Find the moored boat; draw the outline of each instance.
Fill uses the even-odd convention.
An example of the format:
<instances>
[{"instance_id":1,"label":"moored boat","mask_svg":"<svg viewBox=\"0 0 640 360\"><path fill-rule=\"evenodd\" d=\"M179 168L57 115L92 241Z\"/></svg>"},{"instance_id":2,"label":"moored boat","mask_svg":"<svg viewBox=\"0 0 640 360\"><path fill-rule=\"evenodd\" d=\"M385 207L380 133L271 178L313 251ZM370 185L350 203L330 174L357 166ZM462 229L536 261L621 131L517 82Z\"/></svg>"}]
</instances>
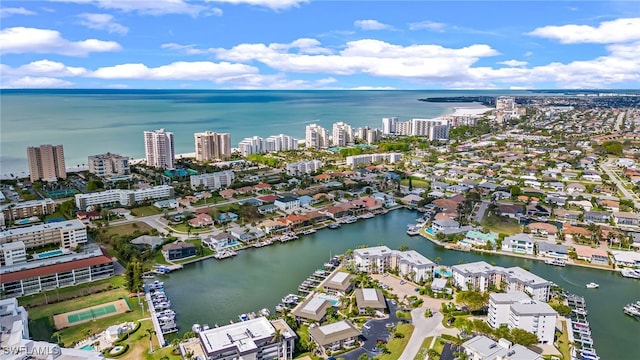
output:
<instances>
[{"instance_id":1,"label":"moored boat","mask_svg":"<svg viewBox=\"0 0 640 360\"><path fill-rule=\"evenodd\" d=\"M592 289L598 288L599 286L600 285L594 282L589 282L591 283L586 284L586 287Z\"/></svg>"}]
</instances>

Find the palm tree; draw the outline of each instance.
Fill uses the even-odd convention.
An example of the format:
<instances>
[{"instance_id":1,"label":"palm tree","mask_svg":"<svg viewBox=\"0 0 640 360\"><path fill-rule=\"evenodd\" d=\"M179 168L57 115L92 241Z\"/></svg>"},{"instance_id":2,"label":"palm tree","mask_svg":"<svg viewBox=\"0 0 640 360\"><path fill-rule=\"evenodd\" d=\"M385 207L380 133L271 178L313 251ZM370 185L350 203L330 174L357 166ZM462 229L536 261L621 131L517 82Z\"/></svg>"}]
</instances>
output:
<instances>
[{"instance_id":1,"label":"palm tree","mask_svg":"<svg viewBox=\"0 0 640 360\"><path fill-rule=\"evenodd\" d=\"M274 333L272 337L272 341L276 341L278 345L277 344L278 359L280 359L281 344L282 338L281 330L280 329L276 327ZM283 352L284 353L282 358L286 360L287 353L286 346Z\"/></svg>"},{"instance_id":2,"label":"palm tree","mask_svg":"<svg viewBox=\"0 0 640 360\"><path fill-rule=\"evenodd\" d=\"M157 333L152 329L147 328L146 331L149 336L150 340L150 348L149 353L153 353L153 338L152 334L153 334Z\"/></svg>"}]
</instances>

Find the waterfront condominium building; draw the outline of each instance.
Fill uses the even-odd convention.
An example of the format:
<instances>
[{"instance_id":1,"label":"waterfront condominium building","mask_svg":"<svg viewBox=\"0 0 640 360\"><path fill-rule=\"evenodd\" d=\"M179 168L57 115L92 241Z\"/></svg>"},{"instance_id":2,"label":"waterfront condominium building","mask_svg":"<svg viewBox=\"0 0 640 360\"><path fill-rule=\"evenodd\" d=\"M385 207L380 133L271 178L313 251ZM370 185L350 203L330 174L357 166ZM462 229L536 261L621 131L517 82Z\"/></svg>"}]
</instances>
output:
<instances>
[{"instance_id":1,"label":"waterfront condominium building","mask_svg":"<svg viewBox=\"0 0 640 360\"><path fill-rule=\"evenodd\" d=\"M65 254L8 266L0 267L0 285L3 292L6 296L22 296L36 293L46 290L88 282L113 276L114 272L113 260L106 251L95 245L88 245L79 252L72 252Z\"/></svg>"},{"instance_id":2,"label":"waterfront condominium building","mask_svg":"<svg viewBox=\"0 0 640 360\"><path fill-rule=\"evenodd\" d=\"M129 157L117 154L109 153L101 154L89 156L88 159L89 172L103 178L109 178L117 176L125 176L130 174Z\"/></svg>"},{"instance_id":3,"label":"waterfront condominium building","mask_svg":"<svg viewBox=\"0 0 640 360\"><path fill-rule=\"evenodd\" d=\"M543 360L543 357L535 352L519 344L513 344L509 341L501 337L497 342L490 338L483 335L478 335L462 344L462 348L468 360Z\"/></svg>"},{"instance_id":4,"label":"waterfront condominium building","mask_svg":"<svg viewBox=\"0 0 640 360\"><path fill-rule=\"evenodd\" d=\"M327 130L320 126L316 124L311 124L306 126L305 133L305 147L313 149L318 149L325 148L329 146L329 135Z\"/></svg>"},{"instance_id":5,"label":"waterfront condominium building","mask_svg":"<svg viewBox=\"0 0 640 360\"><path fill-rule=\"evenodd\" d=\"M380 141L382 136L382 131L379 129L373 129L367 126L359 128L356 133L355 137L364 141L368 144L371 144Z\"/></svg>"},{"instance_id":6,"label":"waterfront condominium building","mask_svg":"<svg viewBox=\"0 0 640 360\"><path fill-rule=\"evenodd\" d=\"M175 196L174 187L167 185L161 185L142 189L131 190L123 189L113 189L100 192L81 194L76 194L75 199L76 207L82 211L86 210L88 206L97 205L101 206L110 205L133 206L139 203L146 201L166 199L173 199Z\"/></svg>"},{"instance_id":7,"label":"waterfront condominium building","mask_svg":"<svg viewBox=\"0 0 640 360\"><path fill-rule=\"evenodd\" d=\"M555 331L555 325L558 314L553 308L546 303L533 300L526 293L519 291L505 293L492 293L489 297L488 321L489 325L496 329L504 325L510 328L519 328L533 333L537 336L540 343L553 343Z\"/></svg>"},{"instance_id":8,"label":"waterfront condominium building","mask_svg":"<svg viewBox=\"0 0 640 360\"><path fill-rule=\"evenodd\" d=\"M551 283L544 279L519 267L504 268L490 265L483 261L452 266L452 277L455 284L465 290L473 290L481 292L488 292L491 286L497 289L507 290L507 292L522 291L532 296L534 300L547 302L549 298Z\"/></svg>"},{"instance_id":9,"label":"waterfront condominium building","mask_svg":"<svg viewBox=\"0 0 640 360\"><path fill-rule=\"evenodd\" d=\"M66 169L64 157L63 145L41 145L38 147L27 147L27 155L29 167L30 180L33 182L43 179L48 180L55 180L58 178L66 179Z\"/></svg>"},{"instance_id":10,"label":"waterfront condominium building","mask_svg":"<svg viewBox=\"0 0 640 360\"><path fill-rule=\"evenodd\" d=\"M427 137L431 140L447 139L449 135L449 127L450 129L449 121L445 119L412 119L411 124L411 135L423 137Z\"/></svg>"},{"instance_id":11,"label":"waterfront condominium building","mask_svg":"<svg viewBox=\"0 0 640 360\"><path fill-rule=\"evenodd\" d=\"M145 147L145 154L147 165L151 167L166 169L173 169L174 167L175 154L174 145L174 137L172 132L166 132L164 128L159 130L149 131L144 131Z\"/></svg>"},{"instance_id":12,"label":"waterfront condominium building","mask_svg":"<svg viewBox=\"0 0 640 360\"><path fill-rule=\"evenodd\" d=\"M282 134L274 135L269 137L264 140L264 148L265 152L273 152L295 150L298 148L298 140L290 136Z\"/></svg>"},{"instance_id":13,"label":"waterfront condominium building","mask_svg":"<svg viewBox=\"0 0 640 360\"><path fill-rule=\"evenodd\" d=\"M418 282L432 277L435 264L430 260L414 250L406 251L391 250L386 246L375 247L356 249L353 252L354 263L359 271L371 273L382 273L389 270L397 269L402 276L411 276L413 281Z\"/></svg>"},{"instance_id":14,"label":"waterfront condominium building","mask_svg":"<svg viewBox=\"0 0 640 360\"><path fill-rule=\"evenodd\" d=\"M69 221L56 222L34 225L28 227L8 229L0 232L0 244L22 241L27 249L39 247L50 244L58 244L62 248L76 248L78 245L87 243L87 232L85 224L78 220L67 220Z\"/></svg>"},{"instance_id":15,"label":"waterfront condominium building","mask_svg":"<svg viewBox=\"0 0 640 360\"><path fill-rule=\"evenodd\" d=\"M309 174L317 171L322 168L323 163L318 160L310 160L308 161L302 161L290 163L287 163L285 167L288 174L294 176L305 174Z\"/></svg>"},{"instance_id":16,"label":"waterfront condominium building","mask_svg":"<svg viewBox=\"0 0 640 360\"><path fill-rule=\"evenodd\" d=\"M238 145L238 149L241 154L246 157L247 155L265 153L264 140L262 137L256 136L251 137L243 139Z\"/></svg>"},{"instance_id":17,"label":"waterfront condominium building","mask_svg":"<svg viewBox=\"0 0 640 360\"><path fill-rule=\"evenodd\" d=\"M383 135L391 135L396 133L396 127L399 121L398 117L390 117L386 118L382 118L382 131Z\"/></svg>"},{"instance_id":18,"label":"waterfront condominium building","mask_svg":"<svg viewBox=\"0 0 640 360\"><path fill-rule=\"evenodd\" d=\"M257 318L200 331L197 335L207 359L212 360L225 360L242 359L263 360L292 359L295 344L296 334L283 319L269 320L265 317L257 317ZM280 333L279 339L275 334Z\"/></svg>"},{"instance_id":19,"label":"waterfront condominium building","mask_svg":"<svg viewBox=\"0 0 640 360\"><path fill-rule=\"evenodd\" d=\"M190 185L192 189L197 190L200 188L203 188L211 190L215 190L227 187L233 183L235 177L233 171L229 170L219 172L199 174L200 175L190 175Z\"/></svg>"},{"instance_id":20,"label":"waterfront condominium building","mask_svg":"<svg viewBox=\"0 0 640 360\"><path fill-rule=\"evenodd\" d=\"M195 147L196 160L202 162L221 160L226 160L230 158L231 154L231 137L230 133L218 133L210 131L204 131L206 132L194 133Z\"/></svg>"},{"instance_id":21,"label":"waterfront condominium building","mask_svg":"<svg viewBox=\"0 0 640 360\"><path fill-rule=\"evenodd\" d=\"M372 163L387 163L392 164L401 160L403 154L397 153L380 153L376 154L366 154L351 156L346 157L346 165L354 168L360 165L368 165Z\"/></svg>"},{"instance_id":22,"label":"waterfront condominium building","mask_svg":"<svg viewBox=\"0 0 640 360\"><path fill-rule=\"evenodd\" d=\"M353 130L351 126L343 122L338 122L333 124L332 135L332 146L344 147L350 144L353 144L354 140L353 134Z\"/></svg>"}]
</instances>

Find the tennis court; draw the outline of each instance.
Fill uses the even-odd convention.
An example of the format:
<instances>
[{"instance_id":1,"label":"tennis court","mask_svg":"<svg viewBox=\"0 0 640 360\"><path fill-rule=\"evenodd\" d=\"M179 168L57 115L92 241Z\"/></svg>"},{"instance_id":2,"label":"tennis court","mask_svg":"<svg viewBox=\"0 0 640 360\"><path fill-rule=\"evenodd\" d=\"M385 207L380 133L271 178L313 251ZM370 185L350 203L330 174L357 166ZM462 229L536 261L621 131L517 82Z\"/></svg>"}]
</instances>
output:
<instances>
[{"instance_id":1,"label":"tennis court","mask_svg":"<svg viewBox=\"0 0 640 360\"><path fill-rule=\"evenodd\" d=\"M128 303L123 299L87 308L61 314L54 315L54 321L56 329L61 329L109 316L126 312L130 310Z\"/></svg>"}]
</instances>

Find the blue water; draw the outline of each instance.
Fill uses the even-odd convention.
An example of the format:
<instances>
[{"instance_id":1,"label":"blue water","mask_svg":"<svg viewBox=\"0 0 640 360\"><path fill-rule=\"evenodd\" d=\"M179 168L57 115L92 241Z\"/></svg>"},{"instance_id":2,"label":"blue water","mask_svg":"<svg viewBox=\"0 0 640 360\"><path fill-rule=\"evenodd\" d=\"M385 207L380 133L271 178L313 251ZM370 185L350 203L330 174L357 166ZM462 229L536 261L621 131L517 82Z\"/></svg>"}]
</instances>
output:
<instances>
[{"instance_id":1,"label":"blue water","mask_svg":"<svg viewBox=\"0 0 640 360\"><path fill-rule=\"evenodd\" d=\"M61 250L54 250L50 251L41 253L38 253L37 256L39 259L43 259L61 255L63 254L63 251Z\"/></svg>"},{"instance_id":2,"label":"blue water","mask_svg":"<svg viewBox=\"0 0 640 360\"><path fill-rule=\"evenodd\" d=\"M434 228L429 227L425 230L428 234L433 235L435 235L435 233L433 229Z\"/></svg>"},{"instance_id":3,"label":"blue water","mask_svg":"<svg viewBox=\"0 0 640 360\"><path fill-rule=\"evenodd\" d=\"M318 297L318 298L331 302L334 307L338 306L339 300L335 299L333 299L322 297Z\"/></svg>"},{"instance_id":4,"label":"blue water","mask_svg":"<svg viewBox=\"0 0 640 360\"><path fill-rule=\"evenodd\" d=\"M442 271L444 270L437 268L434 270L434 274L435 276L450 277L452 276L452 272L449 270Z\"/></svg>"},{"instance_id":5,"label":"blue water","mask_svg":"<svg viewBox=\"0 0 640 360\"><path fill-rule=\"evenodd\" d=\"M82 350L92 351L94 350L94 346L92 345L86 345L79 348Z\"/></svg>"},{"instance_id":6,"label":"blue water","mask_svg":"<svg viewBox=\"0 0 640 360\"><path fill-rule=\"evenodd\" d=\"M0 165L3 174L27 171L26 150L28 146L44 144L64 144L66 167L72 167L87 163L87 156L107 152L114 152L140 159L144 156L143 131L163 128L174 133L176 153L194 152L193 133L205 131L230 132L233 148L244 138L256 135L264 137L282 133L303 139L306 124L316 123L330 130L334 122L345 121L355 128L366 126L381 127L382 117L397 116L404 121L417 117L435 117L452 112L454 107L472 107L471 103L430 103L418 101L419 98L442 96L528 94L533 93L517 91L258 91L217 90L213 91L158 90L3 90L0 99L1 136L0 147Z\"/></svg>"},{"instance_id":7,"label":"blue water","mask_svg":"<svg viewBox=\"0 0 640 360\"><path fill-rule=\"evenodd\" d=\"M32 221L28 219L19 219L21 220L17 220L14 222L18 225L21 225L28 224Z\"/></svg>"}]
</instances>

